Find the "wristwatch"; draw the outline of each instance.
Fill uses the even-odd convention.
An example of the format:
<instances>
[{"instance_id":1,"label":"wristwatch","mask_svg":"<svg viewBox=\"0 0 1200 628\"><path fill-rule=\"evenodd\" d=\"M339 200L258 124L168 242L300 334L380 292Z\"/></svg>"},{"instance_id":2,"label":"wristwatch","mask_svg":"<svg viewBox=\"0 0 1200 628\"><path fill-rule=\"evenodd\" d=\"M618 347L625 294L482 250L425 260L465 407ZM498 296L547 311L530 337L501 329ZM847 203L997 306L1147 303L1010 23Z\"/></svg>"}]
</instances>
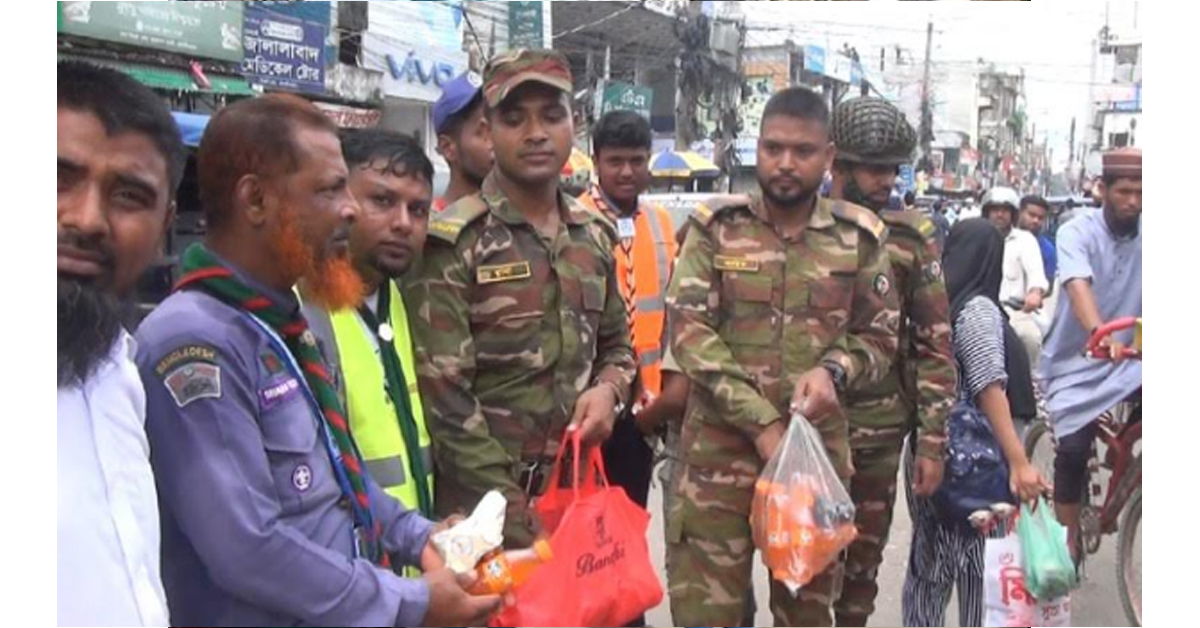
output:
<instances>
[{"instance_id":1,"label":"wristwatch","mask_svg":"<svg viewBox=\"0 0 1200 628\"><path fill-rule=\"evenodd\" d=\"M838 362L831 360L825 360L821 362L821 366L829 372L832 378L836 392L840 394L845 392L847 385L847 374L845 368Z\"/></svg>"}]
</instances>

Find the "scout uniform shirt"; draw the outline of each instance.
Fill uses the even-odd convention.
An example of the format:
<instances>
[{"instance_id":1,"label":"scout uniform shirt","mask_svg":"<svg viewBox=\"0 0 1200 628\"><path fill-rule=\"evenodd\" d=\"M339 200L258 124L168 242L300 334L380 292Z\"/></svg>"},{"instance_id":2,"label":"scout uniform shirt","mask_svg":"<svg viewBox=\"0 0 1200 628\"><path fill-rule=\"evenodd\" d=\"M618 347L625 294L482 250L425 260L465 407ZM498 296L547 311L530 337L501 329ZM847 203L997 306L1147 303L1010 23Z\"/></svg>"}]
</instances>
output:
<instances>
[{"instance_id":1,"label":"scout uniform shirt","mask_svg":"<svg viewBox=\"0 0 1200 628\"><path fill-rule=\"evenodd\" d=\"M343 497L307 387L282 341L259 320L196 289L174 293L143 322L136 336L140 347L137 362L147 393L147 430L161 503L163 575L173 625L196 626L410 626L419 625L427 611L429 591L423 580L405 580L356 556L352 513L341 505ZM400 564L418 564L432 526L427 520L401 506L368 480L369 495L376 519L384 528L383 546ZM300 308L294 294L280 294L235 271L239 279L279 305Z\"/></svg>"}]
</instances>

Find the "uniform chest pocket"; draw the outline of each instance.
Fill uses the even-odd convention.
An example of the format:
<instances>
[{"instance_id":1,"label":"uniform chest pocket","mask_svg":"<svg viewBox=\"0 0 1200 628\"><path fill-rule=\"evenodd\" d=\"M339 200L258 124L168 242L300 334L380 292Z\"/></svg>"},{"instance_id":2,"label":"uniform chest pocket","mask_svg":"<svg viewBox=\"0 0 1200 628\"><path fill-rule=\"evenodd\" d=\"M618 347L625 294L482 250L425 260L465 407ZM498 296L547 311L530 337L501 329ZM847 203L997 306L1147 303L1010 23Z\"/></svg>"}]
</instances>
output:
<instances>
[{"instance_id":1,"label":"uniform chest pocket","mask_svg":"<svg viewBox=\"0 0 1200 628\"><path fill-rule=\"evenodd\" d=\"M585 348L591 347L593 355L598 336L600 323L605 306L607 291L607 282L604 276L598 277L583 277L579 279L578 287L579 293L578 305L579 309L581 338Z\"/></svg>"},{"instance_id":2,"label":"uniform chest pocket","mask_svg":"<svg viewBox=\"0 0 1200 628\"><path fill-rule=\"evenodd\" d=\"M814 280L810 284L808 304L811 309L819 313L839 313L843 316L848 317L852 305L855 288L856 275L851 273L831 273L829 276ZM882 281L891 281L885 277L881 277Z\"/></svg>"},{"instance_id":3,"label":"uniform chest pocket","mask_svg":"<svg viewBox=\"0 0 1200 628\"><path fill-rule=\"evenodd\" d=\"M277 496L285 515L293 515L303 511L307 504L316 503L321 498L320 493L336 488L336 481L330 476L331 469L323 448L318 447L319 431L313 411L302 395L279 404L263 414L261 420L261 433Z\"/></svg>"},{"instance_id":4,"label":"uniform chest pocket","mask_svg":"<svg viewBox=\"0 0 1200 628\"><path fill-rule=\"evenodd\" d=\"M470 323L478 367L540 367L544 360L541 348L541 333L546 312L543 302L543 287L529 278L478 285L470 307Z\"/></svg>"},{"instance_id":5,"label":"uniform chest pocket","mask_svg":"<svg viewBox=\"0 0 1200 628\"><path fill-rule=\"evenodd\" d=\"M723 307L722 336L729 345L741 345L767 346L778 342L780 317L774 305L775 287L770 277L759 274L741 273L731 273L724 276L722 295Z\"/></svg>"}]
</instances>

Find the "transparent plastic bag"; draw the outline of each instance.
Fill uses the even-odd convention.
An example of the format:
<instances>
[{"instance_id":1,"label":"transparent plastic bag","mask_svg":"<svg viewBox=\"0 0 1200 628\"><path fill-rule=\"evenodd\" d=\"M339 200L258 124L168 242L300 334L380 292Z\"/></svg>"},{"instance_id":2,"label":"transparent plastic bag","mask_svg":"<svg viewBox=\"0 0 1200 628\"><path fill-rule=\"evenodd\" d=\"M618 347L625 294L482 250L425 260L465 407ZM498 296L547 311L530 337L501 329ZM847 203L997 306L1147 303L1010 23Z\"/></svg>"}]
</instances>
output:
<instances>
[{"instance_id":1,"label":"transparent plastic bag","mask_svg":"<svg viewBox=\"0 0 1200 628\"><path fill-rule=\"evenodd\" d=\"M1028 591L1038 600L1050 600L1068 595L1078 584L1077 573L1068 548L1066 528L1058 523L1045 499L1040 498L1036 508L1024 507L1016 527L1024 556L1025 581Z\"/></svg>"},{"instance_id":2,"label":"transparent plastic bag","mask_svg":"<svg viewBox=\"0 0 1200 628\"><path fill-rule=\"evenodd\" d=\"M785 584L793 595L828 568L857 536L854 504L830 461L820 434L801 414L794 414L780 448L767 464L756 484L751 516L751 523L755 545L763 554L764 562L774 578Z\"/></svg>"}]
</instances>

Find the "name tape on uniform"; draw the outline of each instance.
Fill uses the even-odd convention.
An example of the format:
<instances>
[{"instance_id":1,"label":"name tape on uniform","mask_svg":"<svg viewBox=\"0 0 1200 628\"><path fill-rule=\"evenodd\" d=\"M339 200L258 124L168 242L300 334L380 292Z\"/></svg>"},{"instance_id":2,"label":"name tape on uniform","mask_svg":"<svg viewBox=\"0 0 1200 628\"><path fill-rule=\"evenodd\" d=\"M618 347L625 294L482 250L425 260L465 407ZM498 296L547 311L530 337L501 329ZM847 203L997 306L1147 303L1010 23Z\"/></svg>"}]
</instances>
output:
<instances>
[{"instance_id":1,"label":"name tape on uniform","mask_svg":"<svg viewBox=\"0 0 1200 628\"><path fill-rule=\"evenodd\" d=\"M756 273L760 271L760 264L758 261L736 257L718 255L714 257L714 266L717 270L726 271Z\"/></svg>"},{"instance_id":2,"label":"name tape on uniform","mask_svg":"<svg viewBox=\"0 0 1200 628\"><path fill-rule=\"evenodd\" d=\"M483 266L477 269L477 283L482 284L489 284L526 279L531 277L531 267L528 261L515 263L490 266Z\"/></svg>"}]
</instances>

